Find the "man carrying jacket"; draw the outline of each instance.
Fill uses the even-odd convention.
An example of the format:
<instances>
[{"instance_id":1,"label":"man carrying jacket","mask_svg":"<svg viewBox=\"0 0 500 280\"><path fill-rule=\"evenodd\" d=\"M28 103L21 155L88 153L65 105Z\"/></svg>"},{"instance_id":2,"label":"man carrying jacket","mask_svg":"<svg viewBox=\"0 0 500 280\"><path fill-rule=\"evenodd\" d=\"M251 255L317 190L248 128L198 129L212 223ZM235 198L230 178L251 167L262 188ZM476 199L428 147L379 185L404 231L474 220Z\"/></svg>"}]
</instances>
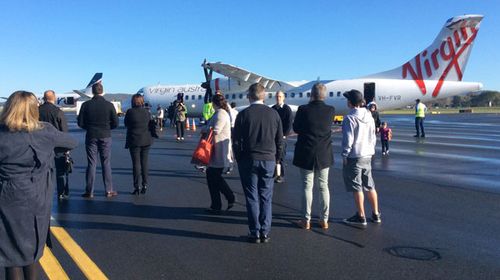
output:
<instances>
[{"instance_id":1,"label":"man carrying jacket","mask_svg":"<svg viewBox=\"0 0 500 280\"><path fill-rule=\"evenodd\" d=\"M60 131L68 133L68 128L66 119L64 113L55 105L56 101L56 96L54 90L48 90L44 92L44 103L39 108L39 117L40 121L47 122L51 124ZM66 199L69 197L68 174L66 167L66 156L67 150L58 148L54 150L55 154L55 161L56 175L57 189L58 199Z\"/></svg>"}]
</instances>

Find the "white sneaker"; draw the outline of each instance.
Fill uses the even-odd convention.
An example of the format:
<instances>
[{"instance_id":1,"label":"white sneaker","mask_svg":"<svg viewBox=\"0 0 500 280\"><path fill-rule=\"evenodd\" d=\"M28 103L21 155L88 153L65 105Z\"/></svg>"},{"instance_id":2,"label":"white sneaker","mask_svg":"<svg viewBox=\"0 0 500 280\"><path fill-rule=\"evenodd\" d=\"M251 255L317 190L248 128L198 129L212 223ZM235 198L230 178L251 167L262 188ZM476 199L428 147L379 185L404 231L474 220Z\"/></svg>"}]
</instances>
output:
<instances>
[{"instance_id":1,"label":"white sneaker","mask_svg":"<svg viewBox=\"0 0 500 280\"><path fill-rule=\"evenodd\" d=\"M182 139L179 137L177 137L176 140L179 141Z\"/></svg>"},{"instance_id":2,"label":"white sneaker","mask_svg":"<svg viewBox=\"0 0 500 280\"><path fill-rule=\"evenodd\" d=\"M181 137L181 140L184 141L184 137Z\"/></svg>"},{"instance_id":3,"label":"white sneaker","mask_svg":"<svg viewBox=\"0 0 500 280\"><path fill-rule=\"evenodd\" d=\"M387 156L389 154L389 150L387 150L386 152Z\"/></svg>"},{"instance_id":4,"label":"white sneaker","mask_svg":"<svg viewBox=\"0 0 500 280\"><path fill-rule=\"evenodd\" d=\"M386 155L386 152L382 152L382 155Z\"/></svg>"}]
</instances>

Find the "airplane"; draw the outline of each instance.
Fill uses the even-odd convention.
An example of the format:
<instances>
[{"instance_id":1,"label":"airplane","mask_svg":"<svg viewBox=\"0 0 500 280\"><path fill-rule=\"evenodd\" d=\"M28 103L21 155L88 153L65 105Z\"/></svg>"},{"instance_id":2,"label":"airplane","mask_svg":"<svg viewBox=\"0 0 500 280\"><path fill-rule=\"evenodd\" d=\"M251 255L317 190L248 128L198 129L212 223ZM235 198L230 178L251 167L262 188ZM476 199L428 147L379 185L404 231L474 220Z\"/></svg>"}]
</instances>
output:
<instances>
[{"instance_id":1,"label":"airplane","mask_svg":"<svg viewBox=\"0 0 500 280\"><path fill-rule=\"evenodd\" d=\"M88 100L92 98L92 86L93 84L101 82L103 74L101 73L95 73L90 81L84 89L78 90L74 90L70 93L56 93L57 101L57 105L64 106L75 106L77 101L83 101ZM43 94L37 96L38 101L43 104Z\"/></svg>"},{"instance_id":2,"label":"airplane","mask_svg":"<svg viewBox=\"0 0 500 280\"><path fill-rule=\"evenodd\" d=\"M439 98L461 95L482 90L483 84L476 82L463 82L462 77L483 16L479 15L462 15L448 19L431 45L400 66L390 70L353 79L343 80L328 80L287 82L265 77L235 66L219 62L202 64L207 81L201 85L167 86L158 85L141 88L138 92L144 95L145 101L154 109L158 104L165 108L176 99L177 93L184 93L184 99L188 109L188 117L201 117L206 90L202 86L208 87L212 90L221 90L225 96L228 102L235 102L240 110L249 105L245 92L252 83L261 83L267 90L266 104L273 105L275 92L280 90L285 91L286 101L294 113L300 105L308 103L312 86L317 82L322 82L327 88L327 97L325 103L335 106L337 114L345 114L349 111L343 92L353 89L361 91L364 95L366 103L376 102L379 110L383 110L401 108L414 103L416 99L426 102ZM207 70L213 71L226 77L211 79L211 73L207 76Z\"/></svg>"}]
</instances>

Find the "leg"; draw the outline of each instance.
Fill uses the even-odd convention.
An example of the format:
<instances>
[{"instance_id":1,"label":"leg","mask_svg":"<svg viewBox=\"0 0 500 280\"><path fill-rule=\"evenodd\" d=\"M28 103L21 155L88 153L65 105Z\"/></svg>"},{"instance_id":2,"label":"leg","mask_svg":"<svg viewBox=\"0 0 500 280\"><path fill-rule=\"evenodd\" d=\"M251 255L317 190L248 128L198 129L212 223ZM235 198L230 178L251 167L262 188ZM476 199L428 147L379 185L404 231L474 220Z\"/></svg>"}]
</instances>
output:
<instances>
[{"instance_id":1,"label":"leg","mask_svg":"<svg viewBox=\"0 0 500 280\"><path fill-rule=\"evenodd\" d=\"M35 280L39 279L38 275L39 269L39 265L38 261L30 265L26 266L23 267L24 279L27 280Z\"/></svg>"},{"instance_id":2,"label":"leg","mask_svg":"<svg viewBox=\"0 0 500 280\"><path fill-rule=\"evenodd\" d=\"M328 181L329 172L329 168L325 168L320 170L315 170L315 176L317 179L320 192L320 208L321 210L320 219L324 221L328 221L329 217L330 194L329 190Z\"/></svg>"},{"instance_id":3,"label":"leg","mask_svg":"<svg viewBox=\"0 0 500 280\"><path fill-rule=\"evenodd\" d=\"M272 201L274 182L273 175L276 163L275 161L259 161L258 187L259 201L260 210L259 217L259 221L262 235L267 236L271 230L272 218Z\"/></svg>"},{"instance_id":4,"label":"leg","mask_svg":"<svg viewBox=\"0 0 500 280\"><path fill-rule=\"evenodd\" d=\"M105 138L99 139L99 144L98 146L99 150L102 169L104 185L105 185L105 192L109 192L113 191L112 179L111 164L111 146L112 140L110 136L109 138Z\"/></svg>"},{"instance_id":5,"label":"leg","mask_svg":"<svg viewBox=\"0 0 500 280\"><path fill-rule=\"evenodd\" d=\"M210 208L216 210L221 210L222 206L220 194L219 189L217 185L218 177L222 171L222 169L218 168L216 168L208 167L206 171L207 184L208 186L211 200L211 204Z\"/></svg>"},{"instance_id":6,"label":"leg","mask_svg":"<svg viewBox=\"0 0 500 280\"><path fill-rule=\"evenodd\" d=\"M64 195L65 193L65 189L67 184L66 179L65 162L66 160L64 155L57 155L55 158L56 179L57 187L57 192L58 196Z\"/></svg>"},{"instance_id":7,"label":"leg","mask_svg":"<svg viewBox=\"0 0 500 280\"><path fill-rule=\"evenodd\" d=\"M180 128L181 136L179 137L183 138L184 137L185 123L187 121L183 121L181 122L180 123Z\"/></svg>"},{"instance_id":8,"label":"leg","mask_svg":"<svg viewBox=\"0 0 500 280\"><path fill-rule=\"evenodd\" d=\"M254 160L244 159L237 162L241 181L245 196L249 229L251 235L259 238L260 227L260 223L258 223L259 217L259 203L257 185L258 178L257 177L256 168L254 168Z\"/></svg>"},{"instance_id":9,"label":"leg","mask_svg":"<svg viewBox=\"0 0 500 280\"><path fill-rule=\"evenodd\" d=\"M416 116L415 120L416 136L418 137L420 136L419 125L419 119L421 118L417 117Z\"/></svg>"},{"instance_id":10,"label":"leg","mask_svg":"<svg viewBox=\"0 0 500 280\"><path fill-rule=\"evenodd\" d=\"M355 192L353 193L354 195L355 204L358 211L359 216L364 217L365 217L364 204L364 195L362 191L358 191L360 192Z\"/></svg>"},{"instance_id":11,"label":"leg","mask_svg":"<svg viewBox=\"0 0 500 280\"><path fill-rule=\"evenodd\" d=\"M148 186L149 166L149 156L150 146L144 146L146 147L141 147L140 158L141 164L142 186L144 187Z\"/></svg>"},{"instance_id":12,"label":"leg","mask_svg":"<svg viewBox=\"0 0 500 280\"><path fill-rule=\"evenodd\" d=\"M372 191L368 191L367 194L368 199L372 207L374 213L378 215L380 212L379 213L378 202L378 195L376 190L374 188Z\"/></svg>"},{"instance_id":13,"label":"leg","mask_svg":"<svg viewBox=\"0 0 500 280\"><path fill-rule=\"evenodd\" d=\"M181 133L180 128L181 130L180 126L181 128L181 123L180 121L176 121L176 132L177 138L180 138Z\"/></svg>"},{"instance_id":14,"label":"leg","mask_svg":"<svg viewBox=\"0 0 500 280\"><path fill-rule=\"evenodd\" d=\"M311 220L311 210L313 198L314 173L312 170L308 170L300 168L300 171L302 183L304 191L303 190L302 209L302 216L304 220L309 221Z\"/></svg>"},{"instance_id":15,"label":"leg","mask_svg":"<svg viewBox=\"0 0 500 280\"><path fill-rule=\"evenodd\" d=\"M420 128L422 137L426 136L425 135L424 128L423 122L424 124L424 118L420 118Z\"/></svg>"},{"instance_id":16,"label":"leg","mask_svg":"<svg viewBox=\"0 0 500 280\"><path fill-rule=\"evenodd\" d=\"M5 270L5 279L8 280L22 280L23 278L23 271L22 267L6 267Z\"/></svg>"},{"instance_id":17,"label":"leg","mask_svg":"<svg viewBox=\"0 0 500 280\"><path fill-rule=\"evenodd\" d=\"M217 186L220 192L221 193L222 193L228 202L228 204L233 204L235 201L235 197L234 193L222 175L223 168L220 168L220 173L217 174Z\"/></svg>"},{"instance_id":18,"label":"leg","mask_svg":"<svg viewBox=\"0 0 500 280\"><path fill-rule=\"evenodd\" d=\"M139 156L140 158L140 147L130 147L129 150L131 156L132 162L133 178L133 182L134 190L138 190L139 188L139 175L141 171L140 161Z\"/></svg>"},{"instance_id":19,"label":"leg","mask_svg":"<svg viewBox=\"0 0 500 280\"><path fill-rule=\"evenodd\" d=\"M284 169L285 163L286 152L287 144L286 139L284 139L283 142L283 150L282 157L280 161L281 173L281 177L284 177L285 175L285 167Z\"/></svg>"},{"instance_id":20,"label":"leg","mask_svg":"<svg viewBox=\"0 0 500 280\"><path fill-rule=\"evenodd\" d=\"M96 169L97 157L97 139L89 139L86 143L86 147L87 159L88 163L86 171L86 193L91 194L93 193L93 189L94 185Z\"/></svg>"}]
</instances>

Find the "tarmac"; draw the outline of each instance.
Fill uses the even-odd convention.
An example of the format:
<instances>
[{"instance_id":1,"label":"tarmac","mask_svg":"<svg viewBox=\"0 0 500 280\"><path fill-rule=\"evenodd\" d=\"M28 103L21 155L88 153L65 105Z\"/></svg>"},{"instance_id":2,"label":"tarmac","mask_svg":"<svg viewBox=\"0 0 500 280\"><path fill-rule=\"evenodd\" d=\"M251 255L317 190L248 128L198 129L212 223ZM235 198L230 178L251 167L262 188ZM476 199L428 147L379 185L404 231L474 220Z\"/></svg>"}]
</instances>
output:
<instances>
[{"instance_id":1,"label":"tarmac","mask_svg":"<svg viewBox=\"0 0 500 280\"><path fill-rule=\"evenodd\" d=\"M294 224L300 217L302 189L298 169L291 164L296 137L290 137L288 144L286 179L284 184L275 184L273 203L273 221L270 244L251 244L246 242L247 224L243 193L236 168L226 179L236 194L238 202L234 208L219 215L205 213L210 201L204 173L195 170L189 160L199 138L199 132L188 131L185 143L176 143L173 128L167 128L153 146L150 155L150 187L147 193L138 197L128 194L133 189L130 156L124 147L125 131L123 126L113 131L112 163L114 184L119 193L116 198L104 198L104 188L99 176L96 182L95 197L91 200L81 198L84 188L86 161L84 145L84 131L76 127L75 115L68 114L71 134L81 141L72 154L76 164L70 180L70 199L58 202L54 195L52 251L61 268L44 264L44 279L59 269L71 279L380 279L499 279L500 272L500 114L482 114L431 115L425 120L426 138L415 138L413 116L381 115L382 121L388 121L394 136L388 156L382 156L379 142L373 162L374 178L379 193L382 225L369 223L365 230L343 224L341 219L350 217L355 211L352 195L346 192L342 181L340 149L341 141L340 127L332 126L335 163L330 172L331 209L330 228L324 231L317 225L318 195L316 187L313 205L313 228L309 230L300 229ZM367 214L372 211L367 204Z\"/></svg>"}]
</instances>

